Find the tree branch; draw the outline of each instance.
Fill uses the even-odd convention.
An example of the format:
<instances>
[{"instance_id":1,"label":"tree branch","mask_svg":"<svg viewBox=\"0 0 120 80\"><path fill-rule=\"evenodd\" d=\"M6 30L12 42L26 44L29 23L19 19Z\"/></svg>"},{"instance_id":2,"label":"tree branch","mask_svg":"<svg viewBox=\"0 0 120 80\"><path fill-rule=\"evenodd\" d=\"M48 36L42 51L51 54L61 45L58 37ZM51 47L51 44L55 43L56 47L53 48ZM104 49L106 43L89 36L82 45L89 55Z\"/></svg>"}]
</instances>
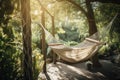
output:
<instances>
[{"instance_id":1,"label":"tree branch","mask_svg":"<svg viewBox=\"0 0 120 80\"><path fill-rule=\"evenodd\" d=\"M44 7L40 1L41 0L37 0L38 2L45 11L52 17L54 16Z\"/></svg>"},{"instance_id":2,"label":"tree branch","mask_svg":"<svg viewBox=\"0 0 120 80\"><path fill-rule=\"evenodd\" d=\"M72 0L65 0L73 4L77 7L78 7L81 12L85 14L85 16L87 16L87 12L78 4L74 1Z\"/></svg>"},{"instance_id":3,"label":"tree branch","mask_svg":"<svg viewBox=\"0 0 120 80\"><path fill-rule=\"evenodd\" d=\"M105 3L109 3L120 4L120 0L89 0L92 2L98 2Z\"/></svg>"}]
</instances>

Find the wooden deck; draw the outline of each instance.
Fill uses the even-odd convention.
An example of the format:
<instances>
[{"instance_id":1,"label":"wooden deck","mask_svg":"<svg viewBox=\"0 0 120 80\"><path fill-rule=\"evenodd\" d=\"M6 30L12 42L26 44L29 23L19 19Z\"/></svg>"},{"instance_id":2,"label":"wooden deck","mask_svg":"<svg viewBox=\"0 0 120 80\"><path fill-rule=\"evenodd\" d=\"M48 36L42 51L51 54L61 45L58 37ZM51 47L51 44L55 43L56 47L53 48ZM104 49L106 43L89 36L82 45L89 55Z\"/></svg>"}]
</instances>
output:
<instances>
[{"instance_id":1,"label":"wooden deck","mask_svg":"<svg viewBox=\"0 0 120 80\"><path fill-rule=\"evenodd\" d=\"M58 64L52 64L54 63L47 64L47 73L46 75L42 73L39 74L39 76L38 80L120 80L119 75L120 77L120 69L112 64L112 63L103 60L102 62L101 60L102 66L102 68L96 68L95 70L95 68L91 71L87 70L86 67L85 62L83 63L74 64L70 65L58 62L56 63Z\"/></svg>"}]
</instances>

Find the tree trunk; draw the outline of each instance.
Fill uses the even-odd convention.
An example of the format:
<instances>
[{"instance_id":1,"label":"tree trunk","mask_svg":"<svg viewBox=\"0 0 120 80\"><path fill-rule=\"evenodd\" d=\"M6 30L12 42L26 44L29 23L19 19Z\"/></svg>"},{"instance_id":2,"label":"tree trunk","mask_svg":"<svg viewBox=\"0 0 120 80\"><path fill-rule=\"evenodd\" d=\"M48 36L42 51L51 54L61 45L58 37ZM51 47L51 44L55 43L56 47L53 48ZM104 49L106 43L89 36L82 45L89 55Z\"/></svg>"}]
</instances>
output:
<instances>
[{"instance_id":1,"label":"tree trunk","mask_svg":"<svg viewBox=\"0 0 120 80\"><path fill-rule=\"evenodd\" d=\"M23 46L24 60L23 65L24 65L23 69L24 75L24 80L33 80L33 76L32 65L32 55L31 40L31 23L30 8L30 0L21 0L21 10L22 20L22 24L23 34L22 32L23 38Z\"/></svg>"},{"instance_id":2,"label":"tree trunk","mask_svg":"<svg viewBox=\"0 0 120 80\"><path fill-rule=\"evenodd\" d=\"M54 16L51 16L52 20L52 34L55 38L55 25L54 20ZM53 58L53 63L56 64L57 56L52 50Z\"/></svg>"},{"instance_id":3,"label":"tree trunk","mask_svg":"<svg viewBox=\"0 0 120 80\"><path fill-rule=\"evenodd\" d=\"M97 32L97 28L96 25L93 11L92 6L90 3L90 0L86 0L86 4L87 10L88 11L87 14L87 18L89 26L89 35L91 35Z\"/></svg>"},{"instance_id":4,"label":"tree trunk","mask_svg":"<svg viewBox=\"0 0 120 80\"><path fill-rule=\"evenodd\" d=\"M97 27L95 21L94 15L93 11L92 6L90 3L90 0L86 0L86 4L87 10L88 11L87 14L87 18L89 26L89 34L90 36L95 33L97 32ZM96 67L100 67L101 66L99 62L97 54L96 55L92 57L91 61L93 62L93 66Z\"/></svg>"},{"instance_id":5,"label":"tree trunk","mask_svg":"<svg viewBox=\"0 0 120 80\"><path fill-rule=\"evenodd\" d=\"M46 53L46 49L45 51L46 46L45 39L45 34L43 29L42 32L42 52L44 55L43 59L44 57L44 59L43 72L46 73L46 55L47 57ZM43 10L42 15L41 21L43 26L45 27L45 12L43 6L42 8L42 12Z\"/></svg>"}]
</instances>

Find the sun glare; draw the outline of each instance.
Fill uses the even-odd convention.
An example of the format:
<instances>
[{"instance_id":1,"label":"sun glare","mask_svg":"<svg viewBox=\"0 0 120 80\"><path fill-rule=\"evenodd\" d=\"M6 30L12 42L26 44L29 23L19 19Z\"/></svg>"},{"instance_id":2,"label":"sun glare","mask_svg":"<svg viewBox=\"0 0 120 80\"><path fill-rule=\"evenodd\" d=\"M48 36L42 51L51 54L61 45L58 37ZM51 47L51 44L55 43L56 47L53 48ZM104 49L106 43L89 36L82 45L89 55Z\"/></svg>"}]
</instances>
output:
<instances>
[{"instance_id":1,"label":"sun glare","mask_svg":"<svg viewBox=\"0 0 120 80\"><path fill-rule=\"evenodd\" d=\"M34 15L38 15L38 10L35 10L34 13Z\"/></svg>"},{"instance_id":2,"label":"sun glare","mask_svg":"<svg viewBox=\"0 0 120 80\"><path fill-rule=\"evenodd\" d=\"M46 7L50 9L52 6L51 4L47 4L49 5Z\"/></svg>"}]
</instances>

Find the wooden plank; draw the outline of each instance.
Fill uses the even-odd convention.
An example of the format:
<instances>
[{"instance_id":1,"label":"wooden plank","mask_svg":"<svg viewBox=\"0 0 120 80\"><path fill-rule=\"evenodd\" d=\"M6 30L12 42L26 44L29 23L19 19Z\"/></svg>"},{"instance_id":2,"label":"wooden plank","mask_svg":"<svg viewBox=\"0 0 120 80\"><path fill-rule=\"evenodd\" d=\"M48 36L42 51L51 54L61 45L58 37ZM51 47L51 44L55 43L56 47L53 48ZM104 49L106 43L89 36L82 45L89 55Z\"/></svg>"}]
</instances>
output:
<instances>
[{"instance_id":1,"label":"wooden plank","mask_svg":"<svg viewBox=\"0 0 120 80\"><path fill-rule=\"evenodd\" d=\"M101 42L97 40L89 38L86 38L85 40L96 43L100 44Z\"/></svg>"},{"instance_id":2,"label":"wooden plank","mask_svg":"<svg viewBox=\"0 0 120 80\"><path fill-rule=\"evenodd\" d=\"M47 45L52 46L63 45L62 43L51 43Z\"/></svg>"}]
</instances>

